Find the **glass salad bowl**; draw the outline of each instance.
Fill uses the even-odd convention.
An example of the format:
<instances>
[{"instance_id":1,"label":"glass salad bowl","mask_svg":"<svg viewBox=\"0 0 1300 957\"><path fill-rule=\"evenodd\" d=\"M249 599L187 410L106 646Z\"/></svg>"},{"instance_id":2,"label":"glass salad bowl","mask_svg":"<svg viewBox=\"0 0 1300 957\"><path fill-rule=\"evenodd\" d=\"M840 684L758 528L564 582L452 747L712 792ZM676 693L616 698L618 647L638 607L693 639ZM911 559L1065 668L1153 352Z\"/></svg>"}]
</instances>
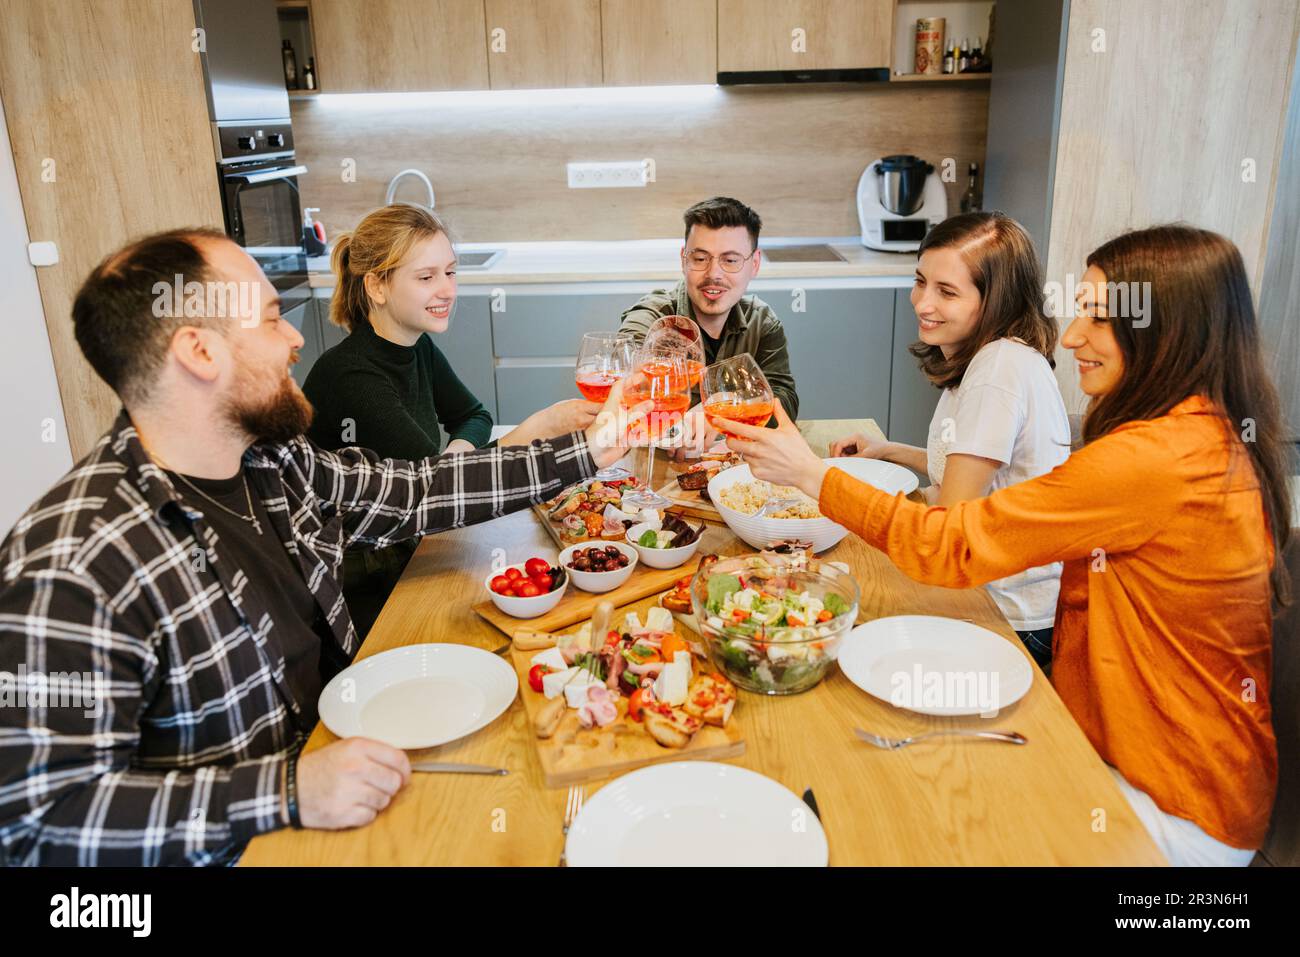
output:
<instances>
[{"instance_id":1,"label":"glass salad bowl","mask_svg":"<svg viewBox=\"0 0 1300 957\"><path fill-rule=\"evenodd\" d=\"M736 686L752 692L774 695L802 693L819 683L836 660L841 641L856 622L860 596L859 586L851 575L828 564L819 564L816 571L781 560L781 556L751 555L724 559L701 568L691 583L692 606L713 662Z\"/></svg>"}]
</instances>

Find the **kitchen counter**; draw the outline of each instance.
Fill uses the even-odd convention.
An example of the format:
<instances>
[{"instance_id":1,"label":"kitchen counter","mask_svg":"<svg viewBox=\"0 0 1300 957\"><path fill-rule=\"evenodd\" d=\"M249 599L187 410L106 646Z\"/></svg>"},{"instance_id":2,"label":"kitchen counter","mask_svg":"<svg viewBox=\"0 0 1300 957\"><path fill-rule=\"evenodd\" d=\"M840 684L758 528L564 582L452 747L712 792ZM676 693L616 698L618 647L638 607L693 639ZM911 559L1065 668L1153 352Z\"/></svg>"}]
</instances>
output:
<instances>
[{"instance_id":1,"label":"kitchen counter","mask_svg":"<svg viewBox=\"0 0 1300 957\"><path fill-rule=\"evenodd\" d=\"M540 242L462 243L456 248L463 252L501 250L505 253L486 269L462 269L456 277L461 285L624 281L675 282L681 278L680 239L661 239L611 242ZM909 283L916 263L914 253L888 253L867 249L853 237L783 239L778 237L762 242L760 246L827 243L844 258L844 262L763 262L757 279L853 278L880 277L899 280L898 285ZM315 288L330 289L335 285L327 256L308 258L310 285Z\"/></svg>"}]
</instances>

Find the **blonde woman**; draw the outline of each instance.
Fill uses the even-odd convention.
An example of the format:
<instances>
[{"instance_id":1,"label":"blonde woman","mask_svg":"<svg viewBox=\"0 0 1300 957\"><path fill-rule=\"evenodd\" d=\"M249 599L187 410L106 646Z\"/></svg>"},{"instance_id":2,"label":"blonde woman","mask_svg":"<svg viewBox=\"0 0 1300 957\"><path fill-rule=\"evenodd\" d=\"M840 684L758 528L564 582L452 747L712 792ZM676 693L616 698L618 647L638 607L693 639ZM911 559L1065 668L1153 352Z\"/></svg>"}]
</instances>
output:
<instances>
[{"instance_id":1,"label":"blonde woman","mask_svg":"<svg viewBox=\"0 0 1300 957\"><path fill-rule=\"evenodd\" d=\"M431 337L447 330L456 297L456 254L445 224L432 212L416 206L395 203L372 212L351 232L338 237L331 258L336 285L329 319L350 334L316 361L302 388L316 410L309 437L327 450L352 445L371 449L383 457L415 460L440 453L468 451L488 445L493 423L489 412L461 381ZM365 636L414 549L414 542L378 551L348 552L344 568L344 593L357 630ZM527 445L535 440L587 429L601 406L575 398L544 408L501 439L501 445ZM450 441L441 449L444 430Z\"/></svg>"}]
</instances>

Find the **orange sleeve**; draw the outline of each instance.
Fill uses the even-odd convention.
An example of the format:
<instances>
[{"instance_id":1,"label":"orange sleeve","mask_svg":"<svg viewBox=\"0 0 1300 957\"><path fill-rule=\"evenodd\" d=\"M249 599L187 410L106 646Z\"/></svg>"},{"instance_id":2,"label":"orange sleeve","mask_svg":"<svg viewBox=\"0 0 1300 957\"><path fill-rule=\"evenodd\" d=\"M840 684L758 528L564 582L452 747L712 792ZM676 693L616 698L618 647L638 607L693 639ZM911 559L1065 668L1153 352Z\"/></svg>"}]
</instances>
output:
<instances>
[{"instance_id":1,"label":"orange sleeve","mask_svg":"<svg viewBox=\"0 0 1300 957\"><path fill-rule=\"evenodd\" d=\"M1094 555L1097 548L1114 555L1132 550L1149 540L1185 494L1185 484L1148 429L1136 428L1101 438L1073 455L1050 473L950 508L930 507L879 491L833 467L826 475L820 495L820 511L886 554L899 569L918 581L949 587L971 587L1052 562Z\"/></svg>"}]
</instances>

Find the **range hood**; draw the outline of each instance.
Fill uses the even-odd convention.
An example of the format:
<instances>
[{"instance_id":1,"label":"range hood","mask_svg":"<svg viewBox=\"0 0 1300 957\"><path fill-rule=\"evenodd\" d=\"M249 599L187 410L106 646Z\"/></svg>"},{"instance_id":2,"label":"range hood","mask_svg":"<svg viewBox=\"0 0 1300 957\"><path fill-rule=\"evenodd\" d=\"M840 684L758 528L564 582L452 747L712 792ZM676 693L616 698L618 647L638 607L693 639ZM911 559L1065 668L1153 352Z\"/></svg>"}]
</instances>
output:
<instances>
[{"instance_id":1,"label":"range hood","mask_svg":"<svg viewBox=\"0 0 1300 957\"><path fill-rule=\"evenodd\" d=\"M870 68L796 70L776 70L721 72L717 73L717 83L724 86L737 85L753 85L888 82L890 74L888 67Z\"/></svg>"}]
</instances>

